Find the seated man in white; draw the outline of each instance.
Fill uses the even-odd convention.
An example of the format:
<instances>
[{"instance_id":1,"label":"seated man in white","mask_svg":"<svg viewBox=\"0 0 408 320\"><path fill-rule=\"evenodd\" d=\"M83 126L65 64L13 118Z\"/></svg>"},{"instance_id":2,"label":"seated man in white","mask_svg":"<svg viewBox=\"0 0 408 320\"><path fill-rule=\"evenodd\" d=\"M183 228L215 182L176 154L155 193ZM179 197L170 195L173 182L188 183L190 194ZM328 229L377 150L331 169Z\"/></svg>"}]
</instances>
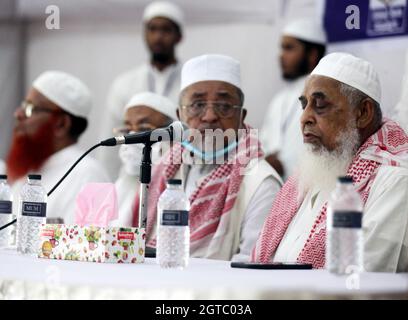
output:
<instances>
[{"instance_id":1,"label":"seated man in white","mask_svg":"<svg viewBox=\"0 0 408 320\"><path fill-rule=\"evenodd\" d=\"M165 97L151 92L142 92L133 96L124 108L124 127L119 131L123 134L134 133L143 131L152 130L170 125L176 116L176 111L177 107L172 101ZM142 159L143 144L125 144L120 146L119 155L122 162L122 167L118 178L115 185L117 191L119 208L119 217L117 223L118 226L132 226L133 207L135 198L135 192L139 191L140 181L140 166ZM156 164L160 161L162 148L166 144L158 142L152 146L152 165Z\"/></svg>"},{"instance_id":2,"label":"seated man in white","mask_svg":"<svg viewBox=\"0 0 408 320\"><path fill-rule=\"evenodd\" d=\"M241 88L240 63L230 57L219 55L204 55L192 59L185 63L182 69L182 83L180 91L180 106L177 111L180 120L186 123L191 131L197 134L193 142L187 138L182 144L175 144L166 158L155 167L149 194L147 228L147 245L154 247L156 243L156 232L157 202L160 195L164 190L167 179L182 179L184 189L191 203L189 214L190 238L190 253L192 257L201 257L226 260L245 260L249 258L250 251L256 241L258 234L274 198L281 186L281 180L278 174L263 158L263 154L255 132L244 123L247 111L243 106L244 96ZM214 143L213 135L216 131L221 134L222 138ZM223 139L228 131L233 139Z\"/></svg>"},{"instance_id":3,"label":"seated man in white","mask_svg":"<svg viewBox=\"0 0 408 320\"><path fill-rule=\"evenodd\" d=\"M28 173L37 173L42 175L42 184L48 192L60 179L69 168L84 153L77 145L78 139L87 128L88 118L92 105L89 89L77 78L69 74L58 71L47 71L40 75L33 83L20 107L14 112L16 122L13 133L13 138L7 158L7 173L12 186L15 199L18 199L20 188L25 182ZM65 223L73 223L76 199L77 195L85 184L91 182L108 182L108 177L103 167L90 156L86 156L48 199L47 208L47 218L63 218Z\"/></svg>"},{"instance_id":4,"label":"seated man in white","mask_svg":"<svg viewBox=\"0 0 408 320\"><path fill-rule=\"evenodd\" d=\"M345 53L333 53L323 58L308 78L298 106L302 108L301 126L305 148L298 173L291 177L281 190L274 203L252 255L252 259L258 261L294 262L311 263L316 268L323 268L325 264L326 215L328 198L335 185L337 177L347 175L353 178L355 188L359 193L363 202L364 266L365 271L392 272L408 272L408 136L397 123L383 118L380 106L381 94L379 78L372 65L368 62Z\"/></svg>"}]
</instances>

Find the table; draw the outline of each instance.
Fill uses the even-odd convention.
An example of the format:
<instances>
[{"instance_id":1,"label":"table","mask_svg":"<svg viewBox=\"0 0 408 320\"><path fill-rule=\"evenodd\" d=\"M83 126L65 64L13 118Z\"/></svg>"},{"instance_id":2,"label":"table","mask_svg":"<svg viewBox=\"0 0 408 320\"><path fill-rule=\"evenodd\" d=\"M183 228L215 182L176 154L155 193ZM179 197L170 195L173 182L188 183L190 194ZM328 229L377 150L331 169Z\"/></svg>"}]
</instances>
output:
<instances>
[{"instance_id":1,"label":"table","mask_svg":"<svg viewBox=\"0 0 408 320\"><path fill-rule=\"evenodd\" d=\"M324 270L259 270L230 268L230 262L204 259L191 259L188 267L184 270L162 269L156 264L155 259L147 258L144 264L107 264L41 259L17 254L13 249L1 249L0 254L0 299L217 299L290 299L375 298L408 298L408 274L367 273L342 276L336 276Z\"/></svg>"}]
</instances>

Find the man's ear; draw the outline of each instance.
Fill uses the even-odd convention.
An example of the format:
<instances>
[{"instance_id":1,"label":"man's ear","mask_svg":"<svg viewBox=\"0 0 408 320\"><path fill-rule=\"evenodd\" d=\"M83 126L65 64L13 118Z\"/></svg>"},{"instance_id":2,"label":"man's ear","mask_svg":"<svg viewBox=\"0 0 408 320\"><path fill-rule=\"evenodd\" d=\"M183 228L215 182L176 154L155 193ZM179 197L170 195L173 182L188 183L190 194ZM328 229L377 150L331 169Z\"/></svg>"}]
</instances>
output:
<instances>
[{"instance_id":1,"label":"man's ear","mask_svg":"<svg viewBox=\"0 0 408 320\"><path fill-rule=\"evenodd\" d=\"M242 113L241 124L242 128L244 124L244 120L246 119L247 114L247 110L244 108L242 108Z\"/></svg>"},{"instance_id":2,"label":"man's ear","mask_svg":"<svg viewBox=\"0 0 408 320\"><path fill-rule=\"evenodd\" d=\"M59 116L56 118L54 129L55 127L55 135L60 138L61 137L67 136L69 132L72 125L71 117L70 116L66 114L63 114Z\"/></svg>"},{"instance_id":3,"label":"man's ear","mask_svg":"<svg viewBox=\"0 0 408 320\"><path fill-rule=\"evenodd\" d=\"M363 100L362 101L357 108L357 117L356 122L358 130L359 129L364 129L366 128L373 123L375 115L375 107L374 103L371 99L367 98Z\"/></svg>"}]
</instances>

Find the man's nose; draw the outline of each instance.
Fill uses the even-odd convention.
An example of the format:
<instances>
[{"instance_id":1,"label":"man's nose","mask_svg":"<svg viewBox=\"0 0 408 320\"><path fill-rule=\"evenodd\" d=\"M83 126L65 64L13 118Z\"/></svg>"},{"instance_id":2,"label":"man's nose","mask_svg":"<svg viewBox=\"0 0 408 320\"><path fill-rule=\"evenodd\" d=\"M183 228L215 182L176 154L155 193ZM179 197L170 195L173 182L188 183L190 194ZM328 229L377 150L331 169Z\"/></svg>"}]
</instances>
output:
<instances>
[{"instance_id":1,"label":"man's nose","mask_svg":"<svg viewBox=\"0 0 408 320\"><path fill-rule=\"evenodd\" d=\"M214 109L215 108L211 105L209 105L205 108L204 113L201 117L201 120L207 122L213 122L217 121L219 117L218 116Z\"/></svg>"},{"instance_id":2,"label":"man's nose","mask_svg":"<svg viewBox=\"0 0 408 320\"><path fill-rule=\"evenodd\" d=\"M302 128L306 125L314 124L315 123L315 119L313 109L310 104L309 102L304 109L300 119L300 123Z\"/></svg>"},{"instance_id":3,"label":"man's nose","mask_svg":"<svg viewBox=\"0 0 408 320\"><path fill-rule=\"evenodd\" d=\"M15 110L14 115L15 119L19 120L20 121L25 119L26 117L24 110L20 107L19 107Z\"/></svg>"}]
</instances>

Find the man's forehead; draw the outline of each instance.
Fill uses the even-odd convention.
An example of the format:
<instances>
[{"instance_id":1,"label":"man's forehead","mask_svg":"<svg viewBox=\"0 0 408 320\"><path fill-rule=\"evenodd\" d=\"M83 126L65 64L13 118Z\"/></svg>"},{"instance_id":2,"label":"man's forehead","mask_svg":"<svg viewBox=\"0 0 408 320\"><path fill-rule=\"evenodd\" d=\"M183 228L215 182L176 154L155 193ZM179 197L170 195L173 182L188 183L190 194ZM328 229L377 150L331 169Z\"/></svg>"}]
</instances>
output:
<instances>
[{"instance_id":1,"label":"man's forehead","mask_svg":"<svg viewBox=\"0 0 408 320\"><path fill-rule=\"evenodd\" d=\"M307 78L305 84L304 89L302 95L304 96L319 95L330 96L339 93L340 88L339 84L341 83L339 81L332 79L328 77L317 75L312 75Z\"/></svg>"},{"instance_id":2,"label":"man's forehead","mask_svg":"<svg viewBox=\"0 0 408 320\"><path fill-rule=\"evenodd\" d=\"M186 94L191 97L195 97L211 95L226 96L235 96L237 91L235 87L228 83L221 81L203 81L190 85L186 90Z\"/></svg>"},{"instance_id":3,"label":"man's forehead","mask_svg":"<svg viewBox=\"0 0 408 320\"><path fill-rule=\"evenodd\" d=\"M158 111L149 106L145 105L138 105L136 106L131 107L126 111L125 116L125 118L131 118L129 117L135 118L139 118L152 117L156 116L161 113Z\"/></svg>"},{"instance_id":4,"label":"man's forehead","mask_svg":"<svg viewBox=\"0 0 408 320\"><path fill-rule=\"evenodd\" d=\"M171 20L165 17L154 17L146 23L146 26L151 27L160 27L164 26L167 27L171 27L176 23Z\"/></svg>"}]
</instances>

